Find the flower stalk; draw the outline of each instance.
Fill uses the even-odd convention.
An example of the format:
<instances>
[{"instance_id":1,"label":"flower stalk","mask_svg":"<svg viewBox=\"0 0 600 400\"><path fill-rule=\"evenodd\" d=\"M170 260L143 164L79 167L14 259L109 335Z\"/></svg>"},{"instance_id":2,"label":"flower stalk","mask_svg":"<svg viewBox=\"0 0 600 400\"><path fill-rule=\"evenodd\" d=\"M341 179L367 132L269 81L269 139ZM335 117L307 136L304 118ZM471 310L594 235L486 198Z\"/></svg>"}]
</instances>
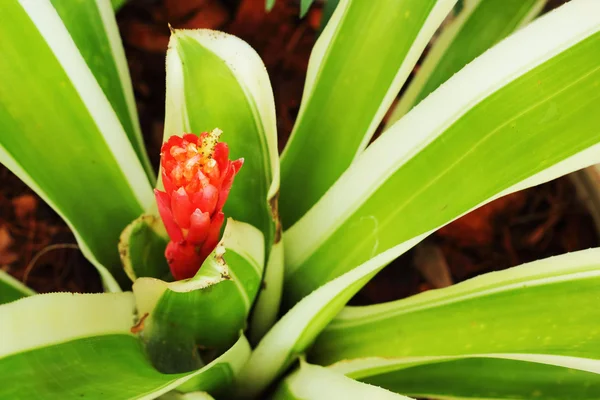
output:
<instances>
[{"instance_id":1,"label":"flower stalk","mask_svg":"<svg viewBox=\"0 0 600 400\"><path fill-rule=\"evenodd\" d=\"M230 191L235 176L243 164L243 158L233 161L229 160L229 149L226 143L218 141L222 132L219 128L209 132L204 132L199 135L187 134L181 136L171 136L163 145L161 153L162 179L165 191L154 190L159 212L170 239L165 251L165 255L173 277L177 280L190 278L194 276L206 258L217 245L224 218L222 210Z\"/></svg>"}]
</instances>

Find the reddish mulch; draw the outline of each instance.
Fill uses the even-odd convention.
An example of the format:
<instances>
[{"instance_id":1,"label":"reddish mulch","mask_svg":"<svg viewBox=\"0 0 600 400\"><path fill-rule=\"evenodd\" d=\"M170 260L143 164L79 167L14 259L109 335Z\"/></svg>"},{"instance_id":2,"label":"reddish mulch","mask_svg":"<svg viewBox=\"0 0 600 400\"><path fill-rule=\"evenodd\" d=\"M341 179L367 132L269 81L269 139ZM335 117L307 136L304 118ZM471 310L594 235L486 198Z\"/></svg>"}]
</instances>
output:
<instances>
[{"instance_id":1,"label":"reddish mulch","mask_svg":"<svg viewBox=\"0 0 600 400\"><path fill-rule=\"evenodd\" d=\"M165 53L169 36L168 22L175 28L203 28L218 29L237 35L252 45L262 57L269 73L275 96L281 149L290 134L299 107L309 55L317 35L322 10L315 6L304 20L298 19L298 1L279 0L271 13L264 12L264 0L242 0L238 9L236 0L131 0L117 15L131 72L144 138L153 164L157 167L163 128L164 109ZM598 237L587 212L578 202L573 188L567 177L498 200L483 208L456 221L428 239L426 248L441 256L418 258L417 263L446 262L452 279L457 282L484 272L506 268L532 260L598 245ZM40 292L63 290L82 292L101 291L98 274L73 246L75 241L69 229L47 205L5 168L0 167L0 267ZM431 288L415 267L415 252L411 251L396 261L371 282L354 300L355 304L379 302L407 296ZM563 0L551 0L551 8Z\"/></svg>"},{"instance_id":2,"label":"reddish mulch","mask_svg":"<svg viewBox=\"0 0 600 400\"><path fill-rule=\"evenodd\" d=\"M440 249L453 281L460 282L483 273L500 270L539 259L596 246L598 245L598 235L587 209L579 202L569 178L563 177L545 184L503 197L457 220L441 229L426 240L427 245ZM385 302L410 296L432 288L415 267L416 253L413 249L395 261L380 273L353 299L352 304L359 305Z\"/></svg>"},{"instance_id":3,"label":"reddish mulch","mask_svg":"<svg viewBox=\"0 0 600 400\"><path fill-rule=\"evenodd\" d=\"M38 292L60 291L81 292L103 292L99 276L95 269L82 255L75 245L76 241L71 232L59 216L30 189L6 168L0 165L0 268L8 272Z\"/></svg>"}]
</instances>

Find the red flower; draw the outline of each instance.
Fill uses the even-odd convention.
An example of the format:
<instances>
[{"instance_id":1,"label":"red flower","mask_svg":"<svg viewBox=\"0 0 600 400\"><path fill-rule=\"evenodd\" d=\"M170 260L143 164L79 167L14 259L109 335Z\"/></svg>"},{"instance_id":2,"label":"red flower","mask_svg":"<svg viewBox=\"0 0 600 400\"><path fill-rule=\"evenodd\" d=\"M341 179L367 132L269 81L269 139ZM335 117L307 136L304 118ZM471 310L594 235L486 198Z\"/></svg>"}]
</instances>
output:
<instances>
[{"instance_id":1,"label":"red flower","mask_svg":"<svg viewBox=\"0 0 600 400\"><path fill-rule=\"evenodd\" d=\"M177 280L190 278L194 276L207 256L212 252L219 240L220 230L224 220L222 209L230 191L234 177L243 164L243 158L233 161L229 160L229 150L226 144L218 141L221 131L216 129L209 133L205 131L198 136L186 133L183 137L172 136L163 145L161 151L162 179L165 192L154 189L158 210L171 240L167 246L165 254L173 276Z\"/></svg>"}]
</instances>

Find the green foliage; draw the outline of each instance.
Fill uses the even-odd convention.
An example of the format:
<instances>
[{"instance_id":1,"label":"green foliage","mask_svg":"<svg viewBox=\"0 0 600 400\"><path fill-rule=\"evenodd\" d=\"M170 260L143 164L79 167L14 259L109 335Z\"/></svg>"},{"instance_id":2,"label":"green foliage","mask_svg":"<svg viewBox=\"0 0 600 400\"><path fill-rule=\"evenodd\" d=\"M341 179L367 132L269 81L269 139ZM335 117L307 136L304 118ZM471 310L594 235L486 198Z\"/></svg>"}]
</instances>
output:
<instances>
[{"instance_id":1,"label":"green foliage","mask_svg":"<svg viewBox=\"0 0 600 400\"><path fill-rule=\"evenodd\" d=\"M274 101L268 75L257 53L237 37L208 30L173 30L167 57L165 137L220 128L234 158L246 158L223 211L229 218L220 243L193 278L174 282L163 254L168 238L152 196L152 186L162 189L161 179L156 180L143 147L127 68L111 5L118 9L120 1L23 0L0 2L0 130L0 160L30 186L70 225L84 254L98 269L108 291L123 293L86 294L36 294L0 270L0 374L11 384L0 387L0 399L91 398L163 399L256 398L296 399L433 397L460 399L597 399L600 373L598 314L599 249L576 252L482 276L451 287L384 304L361 307L344 306L376 273L439 227L493 199L600 162L600 122L600 3L594 0L576 0L524 27L540 10L545 1L456 0L396 1L328 0L328 13L335 8L312 53L300 113L281 163L281 190ZM433 35L453 8L458 14L444 27L395 110L389 127L371 144L371 138ZM302 15L313 2L300 1Z\"/></svg>"},{"instance_id":2,"label":"green foliage","mask_svg":"<svg viewBox=\"0 0 600 400\"><path fill-rule=\"evenodd\" d=\"M535 177L526 187L587 166L588 160L580 156L565 162L600 139L594 111L600 104L600 93L594 86L600 77L600 53L591 51L600 44L600 33L586 35L584 26L570 25L573 30L551 36L546 30L556 23L553 15L531 26L491 50L459 73L370 146L302 219L288 230L285 237L287 271L285 293L287 304L291 305L324 283L376 255L418 235L434 230L494 197L523 188L521 184L526 178ZM567 171L554 172L548 175L543 172L561 161ZM583 34L587 36L564 51L559 51L569 40L576 40ZM526 47L539 44L526 53L519 47L521 39ZM558 111L571 108L568 113ZM575 96L577 107L572 107Z\"/></svg>"},{"instance_id":3,"label":"green foliage","mask_svg":"<svg viewBox=\"0 0 600 400\"><path fill-rule=\"evenodd\" d=\"M218 392L231 385L233 377L250 354L250 347L243 336L225 353L197 371L179 374L160 374L149 362L140 341L130 331L135 305L132 293L106 294L79 294L58 293L33 296L4 305L0 310L0 321L3 330L0 367L0 371L9 384L0 386L0 399L34 399L117 398L146 399L155 398L175 388L185 392L202 390Z\"/></svg>"},{"instance_id":4,"label":"green foliage","mask_svg":"<svg viewBox=\"0 0 600 400\"><path fill-rule=\"evenodd\" d=\"M211 354L220 354L235 342L244 325L252 304L258 292L265 260L261 233L251 225L229 220L225 229L223 240L206 260L196 275L188 280L168 283L155 278L140 278L135 281L133 288L140 317L146 315L142 337L150 357L157 368L166 373L184 372L204 366L204 359L195 351L199 347Z\"/></svg>"},{"instance_id":5,"label":"green foliage","mask_svg":"<svg viewBox=\"0 0 600 400\"><path fill-rule=\"evenodd\" d=\"M365 148L394 98L405 81L434 32L454 4L456 0L410 0L406 1L382 0L375 8L370 2L358 1L342 1L315 45L309 63L303 98L296 124L282 155L281 166L281 190L280 205L282 221L286 229L299 220L323 195Z\"/></svg>"},{"instance_id":6,"label":"green foliage","mask_svg":"<svg viewBox=\"0 0 600 400\"><path fill-rule=\"evenodd\" d=\"M7 1L0 5L0 27L2 58L0 62L0 75L4 78L0 89L0 123L3 133L0 139L1 160L61 215L73 230L83 251L99 269L107 286L118 291L115 279L125 285L126 278L121 266L116 246L120 232L152 202L151 186L141 162L101 86L95 79L58 14L47 0L38 3ZM95 7L96 2L85 2L84 6Z\"/></svg>"},{"instance_id":7,"label":"green foliage","mask_svg":"<svg viewBox=\"0 0 600 400\"><path fill-rule=\"evenodd\" d=\"M143 215L130 223L123 231L120 236L119 247L119 252L124 269L130 279L134 281L139 277L154 277L169 281L173 280L168 264L164 255L164 249L169 241L168 236L161 219L154 215Z\"/></svg>"},{"instance_id":8,"label":"green foliage","mask_svg":"<svg viewBox=\"0 0 600 400\"><path fill-rule=\"evenodd\" d=\"M386 125L390 126L416 105L471 61L514 31L530 22L539 12L547 0L472 0L462 4L455 19L448 25L434 43L420 67L418 72L392 113ZM455 9L459 9L458 2Z\"/></svg>"},{"instance_id":9,"label":"green foliage","mask_svg":"<svg viewBox=\"0 0 600 400\"><path fill-rule=\"evenodd\" d=\"M309 354L311 361L324 365L340 362L333 368L351 377L414 396L429 395L465 396L469 389L487 399L497 392L507 378L503 373L491 373L510 367L520 371L531 369L532 377L539 374L535 384L525 379L519 380L520 390L537 390L543 393L566 392L573 389L574 382L569 377L575 374L584 382L597 382L595 361L600 355L597 326L598 310L595 305L599 297L596 289L600 280L599 249L590 249L534 262L520 267L484 275L456 285L393 302L365 307L351 307L344 309L320 335ZM432 388L419 378L412 380L418 374L425 376L446 376ZM578 398L588 398L597 391L591 388L576 391ZM513 397L516 390L512 385L500 391L508 398ZM482 377L461 385L461 378L468 370L471 377ZM453 332L452 341L439 332ZM547 364L542 367L531 363Z\"/></svg>"},{"instance_id":10,"label":"green foliage","mask_svg":"<svg viewBox=\"0 0 600 400\"><path fill-rule=\"evenodd\" d=\"M276 142L274 102L269 80L261 60L248 45L235 37L206 30L190 31L175 31L171 39L167 56L167 86L168 98L166 108L165 139L182 131L199 132L209 131L218 126L223 132L221 140L229 144L232 159L244 157L244 166L237 177L224 211L229 216L237 220L249 223L262 230L269 244L273 239L275 224L272 217L269 201L273 195L270 191L278 168L271 155L276 156ZM256 202L248 202L247 199L264 199L259 208ZM275 192L278 186L276 181Z\"/></svg>"},{"instance_id":11,"label":"green foliage","mask_svg":"<svg viewBox=\"0 0 600 400\"><path fill-rule=\"evenodd\" d=\"M367 385L348 378L329 369L301 362L300 368L288 376L279 386L274 398L279 400L288 399L317 399L327 400L333 398L342 398L350 400L356 400L373 398L384 400L403 400L408 398L380 388L376 386Z\"/></svg>"},{"instance_id":12,"label":"green foliage","mask_svg":"<svg viewBox=\"0 0 600 400\"><path fill-rule=\"evenodd\" d=\"M35 294L35 292L27 287L7 273L1 270L0 271L0 304L4 304Z\"/></svg>"},{"instance_id":13,"label":"green foliage","mask_svg":"<svg viewBox=\"0 0 600 400\"><path fill-rule=\"evenodd\" d=\"M104 0L96 4L83 0L66 1L62 0L50 0L53 5L81 54L113 108L148 176L150 180L154 181L154 172L150 164L144 145L137 116L137 112L124 52L118 32L113 12ZM119 8L125 0L112 0L113 9Z\"/></svg>"}]
</instances>

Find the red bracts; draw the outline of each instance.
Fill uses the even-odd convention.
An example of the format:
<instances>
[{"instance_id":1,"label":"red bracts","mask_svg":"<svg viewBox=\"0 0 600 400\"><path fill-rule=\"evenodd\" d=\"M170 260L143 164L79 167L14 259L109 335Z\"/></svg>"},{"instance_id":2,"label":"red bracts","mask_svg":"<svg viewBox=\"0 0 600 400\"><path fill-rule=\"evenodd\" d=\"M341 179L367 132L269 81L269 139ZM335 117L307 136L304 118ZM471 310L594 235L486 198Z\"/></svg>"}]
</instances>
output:
<instances>
[{"instance_id":1,"label":"red bracts","mask_svg":"<svg viewBox=\"0 0 600 400\"><path fill-rule=\"evenodd\" d=\"M158 210L171 240L167 246L165 254L173 276L177 280L189 278L194 276L207 256L212 252L219 240L220 230L224 220L222 209L228 196L235 176L243 164L243 158L233 161L229 160L229 150L227 144L218 141L221 132L218 128L210 132L205 132L198 136L186 133L183 137L173 136L162 146L161 153L162 179L165 191L155 190Z\"/></svg>"}]
</instances>

